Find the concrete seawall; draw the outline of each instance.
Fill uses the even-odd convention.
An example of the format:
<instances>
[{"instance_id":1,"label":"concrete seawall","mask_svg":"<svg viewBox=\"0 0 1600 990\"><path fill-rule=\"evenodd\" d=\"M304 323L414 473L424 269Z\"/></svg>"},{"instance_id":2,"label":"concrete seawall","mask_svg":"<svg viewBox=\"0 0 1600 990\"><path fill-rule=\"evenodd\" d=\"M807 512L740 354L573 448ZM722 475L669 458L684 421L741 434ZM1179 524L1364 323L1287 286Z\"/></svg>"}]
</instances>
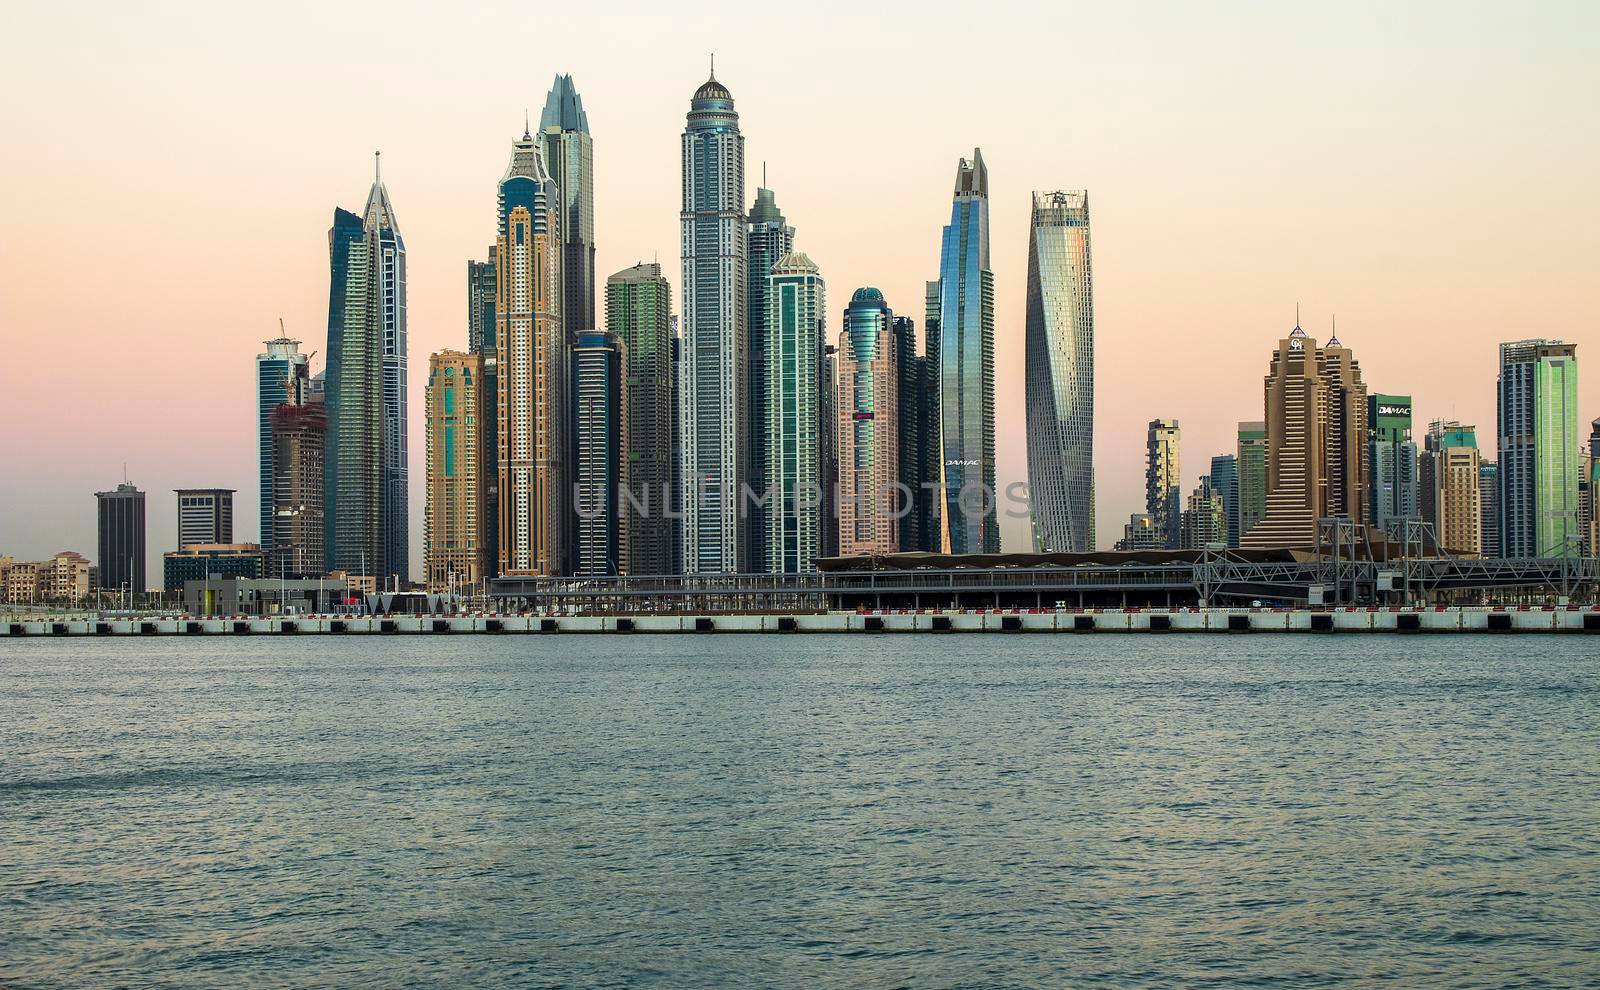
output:
<instances>
[{"instance_id":1,"label":"concrete seawall","mask_svg":"<svg viewBox=\"0 0 1600 990\"><path fill-rule=\"evenodd\" d=\"M1600 607L1510 607L1350 608L1315 611L1235 608L1132 610L1001 610L794 614L553 615L507 614L252 617L30 618L0 622L0 637L232 635L353 635L475 633L493 634L526 633L868 633L1157 633L1462 633L1467 632L1600 633Z\"/></svg>"}]
</instances>

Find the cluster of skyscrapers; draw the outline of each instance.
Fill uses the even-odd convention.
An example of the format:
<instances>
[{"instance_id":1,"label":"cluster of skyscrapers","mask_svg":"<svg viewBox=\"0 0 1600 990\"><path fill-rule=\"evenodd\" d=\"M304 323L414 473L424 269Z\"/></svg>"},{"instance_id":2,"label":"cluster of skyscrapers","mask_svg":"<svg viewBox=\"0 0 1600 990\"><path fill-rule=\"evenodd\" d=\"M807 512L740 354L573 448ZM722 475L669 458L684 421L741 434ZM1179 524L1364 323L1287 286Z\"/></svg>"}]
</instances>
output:
<instances>
[{"instance_id":1,"label":"cluster of skyscrapers","mask_svg":"<svg viewBox=\"0 0 1600 990\"><path fill-rule=\"evenodd\" d=\"M1414 438L1411 396L1369 393L1354 353L1333 335L1321 346L1297 324L1275 349L1264 385L1264 421L1239 423L1236 451L1215 457L1186 501L1180 503L1180 425L1173 419L1149 423L1145 512L1131 517L1117 548L1127 550L1224 547L1251 549L1310 548L1322 541L1317 528L1332 519L1360 526L1359 539L1387 541L1414 552L1499 557L1554 557L1592 555L1600 541L1595 494L1600 478L1600 420L1596 420L1585 445L1579 432L1576 350L1571 343L1532 339L1500 345L1495 461L1483 456L1475 427L1451 420L1431 420L1419 446Z\"/></svg>"}]
</instances>

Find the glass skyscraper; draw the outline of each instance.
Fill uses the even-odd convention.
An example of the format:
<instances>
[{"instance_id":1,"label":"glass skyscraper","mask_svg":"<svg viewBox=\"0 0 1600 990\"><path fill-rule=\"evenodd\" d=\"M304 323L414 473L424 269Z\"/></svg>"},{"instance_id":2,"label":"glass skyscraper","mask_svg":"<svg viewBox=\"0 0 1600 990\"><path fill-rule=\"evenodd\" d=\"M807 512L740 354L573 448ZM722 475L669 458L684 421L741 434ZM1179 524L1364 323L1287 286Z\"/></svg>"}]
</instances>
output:
<instances>
[{"instance_id":1,"label":"glass skyscraper","mask_svg":"<svg viewBox=\"0 0 1600 990\"><path fill-rule=\"evenodd\" d=\"M568 504L567 391L569 340L563 325L561 264L563 256L559 192L542 161L540 142L527 132L514 145L510 164L498 187L498 234L496 248L496 315L499 524L497 528L500 556L497 573L502 576L548 576L562 573L567 565Z\"/></svg>"},{"instance_id":2,"label":"glass skyscraper","mask_svg":"<svg viewBox=\"0 0 1600 990\"><path fill-rule=\"evenodd\" d=\"M682 510L683 567L689 573L737 573L747 569L747 516L742 510L742 489L747 485L750 455L746 229L744 210L744 143L730 91L712 76L695 92L682 136L682 311L681 442L683 447Z\"/></svg>"},{"instance_id":3,"label":"glass skyscraper","mask_svg":"<svg viewBox=\"0 0 1600 990\"><path fill-rule=\"evenodd\" d=\"M1501 552L1506 557L1555 557L1576 555L1583 536L1578 517L1580 449L1577 382L1578 370L1574 344L1551 340L1527 340L1501 344L1498 389L1498 471Z\"/></svg>"},{"instance_id":4,"label":"glass skyscraper","mask_svg":"<svg viewBox=\"0 0 1600 990\"><path fill-rule=\"evenodd\" d=\"M1398 520L1420 518L1418 449L1412 438L1412 404L1410 396L1370 394L1367 401L1369 430L1368 455L1369 521L1380 531L1390 533Z\"/></svg>"},{"instance_id":5,"label":"glass skyscraper","mask_svg":"<svg viewBox=\"0 0 1600 990\"><path fill-rule=\"evenodd\" d=\"M849 556L900 552L898 507L904 493L899 491L899 379L892 313L879 289L866 287L856 290L846 310L838 346L837 393L839 480L839 554Z\"/></svg>"},{"instance_id":6,"label":"glass skyscraper","mask_svg":"<svg viewBox=\"0 0 1600 990\"><path fill-rule=\"evenodd\" d=\"M656 263L641 263L610 276L606 289L606 327L621 342L625 358L628 437L625 455L629 488L638 504L623 507L628 541L628 574L661 575L674 573L674 530L668 510L669 494L673 487L674 382L670 284Z\"/></svg>"},{"instance_id":7,"label":"glass skyscraper","mask_svg":"<svg viewBox=\"0 0 1600 990\"><path fill-rule=\"evenodd\" d=\"M382 415L380 537L383 548L383 579L409 580L409 476L406 251L381 174L376 174L364 212L364 224L372 249L376 312L382 339Z\"/></svg>"},{"instance_id":8,"label":"glass skyscraper","mask_svg":"<svg viewBox=\"0 0 1600 990\"><path fill-rule=\"evenodd\" d=\"M950 221L943 231L940 276L940 362L941 548L949 553L997 553L1000 546L995 488L994 386L994 292L990 256L987 170L977 148L972 159L959 162Z\"/></svg>"},{"instance_id":9,"label":"glass skyscraper","mask_svg":"<svg viewBox=\"0 0 1600 990\"><path fill-rule=\"evenodd\" d=\"M326 567L370 578L388 574L384 556L386 546L381 529L382 511L383 377L384 351L378 279L378 233L367 229L361 216L336 208L330 235L330 293L325 378L326 413L324 548Z\"/></svg>"},{"instance_id":10,"label":"glass skyscraper","mask_svg":"<svg viewBox=\"0 0 1600 990\"><path fill-rule=\"evenodd\" d=\"M825 319L825 284L817 266L803 253L790 253L772 266L766 281L767 314L763 319L767 337L762 393L767 401L763 487L766 493L764 566L770 573L801 573L815 570L815 561L822 553L822 431L835 425L822 419L823 326Z\"/></svg>"},{"instance_id":11,"label":"glass skyscraper","mask_svg":"<svg viewBox=\"0 0 1600 990\"><path fill-rule=\"evenodd\" d=\"M1085 191L1034 192L1033 196L1027 274L1025 384L1029 483L1035 551L1086 552L1095 550L1093 450L1094 426L1094 328L1089 209Z\"/></svg>"},{"instance_id":12,"label":"glass skyscraper","mask_svg":"<svg viewBox=\"0 0 1600 990\"><path fill-rule=\"evenodd\" d=\"M290 383L307 365L307 358L299 349L300 341L284 337L265 341L266 351L256 356L258 443L258 515L259 521L258 540L264 554L271 552L274 538L273 510L275 486L274 477L275 466L272 415L277 406L288 401Z\"/></svg>"},{"instance_id":13,"label":"glass skyscraper","mask_svg":"<svg viewBox=\"0 0 1600 990\"><path fill-rule=\"evenodd\" d=\"M482 406L480 427L475 434L480 444L478 459L485 577L494 577L500 560L498 534L499 519L498 424L498 349L496 345L496 313L497 281L495 264L496 246L488 249L488 261L468 261L467 295L468 301L468 352L482 356L481 380L478 384L478 400Z\"/></svg>"},{"instance_id":14,"label":"glass skyscraper","mask_svg":"<svg viewBox=\"0 0 1600 990\"><path fill-rule=\"evenodd\" d=\"M1237 532L1241 540L1266 515L1267 455L1266 422L1252 422L1239 422L1237 426L1237 465L1238 477Z\"/></svg>"},{"instance_id":15,"label":"glass skyscraper","mask_svg":"<svg viewBox=\"0 0 1600 990\"><path fill-rule=\"evenodd\" d=\"M545 165L558 190L562 247L561 270L563 279L562 298L563 321L569 341L581 332L597 329L593 173L593 143L582 102L570 75L556 75L540 120Z\"/></svg>"},{"instance_id":16,"label":"glass skyscraper","mask_svg":"<svg viewBox=\"0 0 1600 990\"><path fill-rule=\"evenodd\" d=\"M620 492L627 484L627 423L624 392L624 352L615 335L602 331L587 331L576 336L572 350L574 489L575 519L573 573L579 576L609 576L627 573L627 529L623 522Z\"/></svg>"},{"instance_id":17,"label":"glass skyscraper","mask_svg":"<svg viewBox=\"0 0 1600 990\"><path fill-rule=\"evenodd\" d=\"M129 482L122 482L114 491L96 492L97 505L98 563L100 587L108 591L124 591L132 595L142 595L147 591L146 574L146 541L145 494Z\"/></svg>"},{"instance_id":18,"label":"glass skyscraper","mask_svg":"<svg viewBox=\"0 0 1600 990\"><path fill-rule=\"evenodd\" d=\"M750 209L747 232L748 279L747 319L749 371L748 419L751 440L749 474L754 485L764 484L767 478L766 463L769 441L766 350L775 326L769 322L768 299L768 277L773 267L793 251L795 233L776 204L773 190L758 186L755 202ZM753 507L747 524L751 539L749 569L757 572L769 570L764 559L770 539L766 523L771 503L766 501L761 509Z\"/></svg>"},{"instance_id":19,"label":"glass skyscraper","mask_svg":"<svg viewBox=\"0 0 1600 990\"><path fill-rule=\"evenodd\" d=\"M1210 478L1213 491L1220 498L1226 519L1222 531L1228 546L1235 549L1239 546L1238 511L1239 489L1238 466L1237 455L1212 456Z\"/></svg>"}]
</instances>

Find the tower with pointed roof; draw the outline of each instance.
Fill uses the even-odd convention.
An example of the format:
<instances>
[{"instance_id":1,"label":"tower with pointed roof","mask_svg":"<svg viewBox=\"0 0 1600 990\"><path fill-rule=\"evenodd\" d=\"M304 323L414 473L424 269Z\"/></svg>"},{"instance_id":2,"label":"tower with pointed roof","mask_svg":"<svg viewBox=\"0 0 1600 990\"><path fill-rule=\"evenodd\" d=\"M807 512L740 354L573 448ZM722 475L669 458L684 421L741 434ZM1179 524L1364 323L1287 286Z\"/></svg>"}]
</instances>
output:
<instances>
[{"instance_id":1,"label":"tower with pointed roof","mask_svg":"<svg viewBox=\"0 0 1600 990\"><path fill-rule=\"evenodd\" d=\"M540 136L545 165L558 190L562 237L563 319L568 339L575 339L578 334L596 328L596 294L593 166L593 144L587 116L571 75L556 75L540 119Z\"/></svg>"},{"instance_id":2,"label":"tower with pointed roof","mask_svg":"<svg viewBox=\"0 0 1600 990\"><path fill-rule=\"evenodd\" d=\"M498 575L521 577L559 575L566 569L570 520L567 386L570 344L563 317L563 246L560 192L543 161L542 142L526 128L522 137L514 142L511 161L498 187L495 306L497 366Z\"/></svg>"},{"instance_id":3,"label":"tower with pointed roof","mask_svg":"<svg viewBox=\"0 0 1600 990\"><path fill-rule=\"evenodd\" d=\"M747 234L748 278L747 322L749 337L748 357L750 386L748 399L751 446L750 477L758 483L767 478L766 466L769 433L766 354L776 324L771 321L768 304L768 279L775 265L793 252L795 232L777 206L774 193L763 185L757 189L755 202L750 209ZM764 505L752 515L749 568L753 571L767 571L765 556L768 544L766 520L768 508Z\"/></svg>"},{"instance_id":4,"label":"tower with pointed roof","mask_svg":"<svg viewBox=\"0 0 1600 990\"><path fill-rule=\"evenodd\" d=\"M409 579L409 482L406 252L390 198L381 176L381 158L375 152L375 175L364 212L364 226L373 240L376 311L382 343L382 397L380 461L380 525L384 563L383 578Z\"/></svg>"},{"instance_id":5,"label":"tower with pointed roof","mask_svg":"<svg viewBox=\"0 0 1600 990\"><path fill-rule=\"evenodd\" d=\"M680 433L683 455L681 486L683 566L687 573L739 573L748 569L748 507L744 493L749 483L750 447L746 226L744 210L744 141L730 91L712 76L694 92L682 137L682 207L680 215L682 262L682 372L680 378Z\"/></svg>"}]
</instances>

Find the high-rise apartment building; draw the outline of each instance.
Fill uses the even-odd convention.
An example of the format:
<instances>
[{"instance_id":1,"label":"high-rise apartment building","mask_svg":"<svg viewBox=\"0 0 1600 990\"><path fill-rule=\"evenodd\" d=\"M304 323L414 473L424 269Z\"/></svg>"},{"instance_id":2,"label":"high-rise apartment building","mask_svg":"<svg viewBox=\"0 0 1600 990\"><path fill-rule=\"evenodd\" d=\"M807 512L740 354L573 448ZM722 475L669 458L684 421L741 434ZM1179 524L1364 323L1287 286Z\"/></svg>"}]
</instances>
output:
<instances>
[{"instance_id":1,"label":"high-rise apartment building","mask_svg":"<svg viewBox=\"0 0 1600 990\"><path fill-rule=\"evenodd\" d=\"M273 469L274 457L271 415L278 405L286 401L291 380L307 369L308 359L299 349L300 341L284 337L265 341L266 351L256 356L258 447L258 493L259 541L265 552L270 552L273 535L272 519L274 483Z\"/></svg>"},{"instance_id":2,"label":"high-rise apartment building","mask_svg":"<svg viewBox=\"0 0 1600 990\"><path fill-rule=\"evenodd\" d=\"M379 576L398 582L409 579L409 403L406 251L381 173L376 175L362 219L373 250L373 286L377 295L376 310L382 341L382 410L380 535L383 551L383 566Z\"/></svg>"},{"instance_id":3,"label":"high-rise apartment building","mask_svg":"<svg viewBox=\"0 0 1600 990\"><path fill-rule=\"evenodd\" d=\"M898 407L897 414L899 463L896 476L905 487L900 493L899 541L902 552L923 552L937 546L936 535L926 523L926 503L930 485L936 480L928 473L930 462L928 436L929 423L926 418L928 372L926 358L918 356L915 321L908 317L894 316L891 326L896 353Z\"/></svg>"},{"instance_id":4,"label":"high-rise apartment building","mask_svg":"<svg viewBox=\"0 0 1600 990\"><path fill-rule=\"evenodd\" d=\"M1164 546L1169 549L1181 546L1182 497L1181 492L1181 427L1176 419L1158 419L1150 422L1147 428L1147 450L1145 480L1146 512L1164 535Z\"/></svg>"},{"instance_id":5,"label":"high-rise apartment building","mask_svg":"<svg viewBox=\"0 0 1600 990\"><path fill-rule=\"evenodd\" d=\"M1584 556L1600 556L1600 418L1593 420L1583 463L1583 478L1587 495L1583 516L1585 533Z\"/></svg>"},{"instance_id":6,"label":"high-rise apartment building","mask_svg":"<svg viewBox=\"0 0 1600 990\"><path fill-rule=\"evenodd\" d=\"M747 239L747 289L748 377L749 387L747 416L751 440L748 470L752 485L759 489L768 479L766 459L770 445L768 384L766 355L774 328L769 322L768 279L773 267L793 252L795 233L776 204L773 190L759 186L748 216ZM772 502L764 498L759 505L751 506L746 528L751 536L747 569L758 572L770 570L765 558L770 540L769 522Z\"/></svg>"},{"instance_id":7,"label":"high-rise apartment building","mask_svg":"<svg viewBox=\"0 0 1600 990\"><path fill-rule=\"evenodd\" d=\"M500 560L498 530L500 518L499 497L499 469L498 405L499 399L497 329L496 307L497 303L496 246L490 246L488 253L489 261L468 261L468 351L483 358L478 388L482 408L477 435L480 446L478 457L480 477L480 514L484 529L483 544L485 573L488 578L495 577Z\"/></svg>"},{"instance_id":8,"label":"high-rise apartment building","mask_svg":"<svg viewBox=\"0 0 1600 990\"><path fill-rule=\"evenodd\" d=\"M570 74L556 76L542 113L540 124L544 165L558 189L561 239L562 319L569 340L586 331L597 329L593 161L593 144L586 114Z\"/></svg>"},{"instance_id":9,"label":"high-rise apartment building","mask_svg":"<svg viewBox=\"0 0 1600 990\"><path fill-rule=\"evenodd\" d=\"M1025 329L1025 388L1030 500L1035 551L1088 552L1095 548L1093 450L1094 418L1094 326L1088 197L1085 191L1033 192L1029 245Z\"/></svg>"},{"instance_id":10,"label":"high-rise apartment building","mask_svg":"<svg viewBox=\"0 0 1600 990\"><path fill-rule=\"evenodd\" d=\"M285 401L272 411L271 423L274 455L271 528L274 539L270 551L264 548L267 576L283 579L319 577L328 571L325 549L326 528L325 507L327 409L322 401L311 402L309 380L302 376Z\"/></svg>"},{"instance_id":11,"label":"high-rise apartment building","mask_svg":"<svg viewBox=\"0 0 1600 990\"><path fill-rule=\"evenodd\" d=\"M1311 547L1316 544L1318 519L1343 516L1362 526L1367 522L1367 393L1354 354L1333 336L1322 348L1297 325L1276 349L1264 386L1267 437L1266 516L1240 538L1245 548Z\"/></svg>"},{"instance_id":12,"label":"high-rise apartment building","mask_svg":"<svg viewBox=\"0 0 1600 990\"><path fill-rule=\"evenodd\" d=\"M834 557L839 555L839 522L837 494L839 489L839 461L838 354L836 345L823 344L819 384L820 400L819 417L821 425L819 439L820 447L819 460L822 495L820 533L820 557Z\"/></svg>"},{"instance_id":13,"label":"high-rise apartment building","mask_svg":"<svg viewBox=\"0 0 1600 990\"><path fill-rule=\"evenodd\" d=\"M579 576L610 576L627 573L629 531L624 519L621 492L629 487L626 458L628 418L625 401L625 355L617 336L603 331L590 331L578 334L572 349L574 492L575 523L573 573Z\"/></svg>"},{"instance_id":14,"label":"high-rise apartment building","mask_svg":"<svg viewBox=\"0 0 1600 990\"><path fill-rule=\"evenodd\" d=\"M137 595L146 593L146 545L145 494L129 482L123 482L113 491L97 492L98 567L101 587L111 591L122 591Z\"/></svg>"},{"instance_id":15,"label":"high-rise apartment building","mask_svg":"<svg viewBox=\"0 0 1600 990\"><path fill-rule=\"evenodd\" d=\"M1225 502L1213 485L1213 478L1203 474L1189 496L1182 517L1180 546L1184 549L1204 549L1216 545L1227 546L1227 519Z\"/></svg>"},{"instance_id":16,"label":"high-rise apartment building","mask_svg":"<svg viewBox=\"0 0 1600 990\"><path fill-rule=\"evenodd\" d=\"M623 519L627 531L629 556L627 573L637 575L662 575L674 573L674 528L669 506L676 483L673 471L675 409L670 285L657 263L640 263L610 276L606 290L606 327L621 343L625 357L627 414L626 468L632 501L624 506Z\"/></svg>"},{"instance_id":17,"label":"high-rise apartment building","mask_svg":"<svg viewBox=\"0 0 1600 990\"><path fill-rule=\"evenodd\" d=\"M479 434L485 422L484 355L447 350L431 355L425 392L426 452L426 498L424 535L425 581L429 592L485 592L490 577L483 483L490 466L483 461L483 446Z\"/></svg>"},{"instance_id":18,"label":"high-rise apartment building","mask_svg":"<svg viewBox=\"0 0 1600 990\"><path fill-rule=\"evenodd\" d=\"M958 163L950 223L943 230L940 273L939 361L941 480L941 549L951 553L998 553L1000 548L995 473L994 401L994 288L990 257L988 180L981 152L975 148L973 158Z\"/></svg>"},{"instance_id":19,"label":"high-rise apartment building","mask_svg":"<svg viewBox=\"0 0 1600 990\"><path fill-rule=\"evenodd\" d=\"M1267 441L1265 422L1241 422L1237 424L1238 492L1239 490L1236 528L1240 541L1232 545L1239 546L1243 536L1266 515Z\"/></svg>"},{"instance_id":20,"label":"high-rise apartment building","mask_svg":"<svg viewBox=\"0 0 1600 990\"><path fill-rule=\"evenodd\" d=\"M1431 513L1423 518L1434 527L1438 546L1448 553L1467 556L1479 556L1482 550L1481 527L1481 464L1474 428L1454 421L1434 420L1430 425L1425 444L1423 474L1429 481Z\"/></svg>"},{"instance_id":21,"label":"high-rise apartment building","mask_svg":"<svg viewBox=\"0 0 1600 990\"><path fill-rule=\"evenodd\" d=\"M1576 556L1583 532L1578 519L1578 481L1580 454L1578 430L1578 367L1574 344L1540 339L1500 344L1497 426L1501 548L1505 557L1547 557Z\"/></svg>"},{"instance_id":22,"label":"high-rise apartment building","mask_svg":"<svg viewBox=\"0 0 1600 990\"><path fill-rule=\"evenodd\" d=\"M839 553L846 556L894 553L899 551L899 512L903 495L899 482L898 373L892 313L879 290L869 287L856 290L846 310L838 345L837 388L839 474Z\"/></svg>"},{"instance_id":23,"label":"high-rise apartment building","mask_svg":"<svg viewBox=\"0 0 1600 990\"><path fill-rule=\"evenodd\" d=\"M1213 491L1221 501L1224 518L1223 535L1218 538L1231 548L1237 548L1239 544L1239 484L1237 455L1214 455L1211 460L1210 480Z\"/></svg>"},{"instance_id":24,"label":"high-rise apartment building","mask_svg":"<svg viewBox=\"0 0 1600 990\"><path fill-rule=\"evenodd\" d=\"M180 550L196 544L233 544L233 501L234 489L175 489Z\"/></svg>"},{"instance_id":25,"label":"high-rise apartment building","mask_svg":"<svg viewBox=\"0 0 1600 990\"><path fill-rule=\"evenodd\" d=\"M765 544L761 558L770 573L801 573L815 570L815 562L822 553L822 433L837 426L822 419L823 328L826 317L825 284L817 266L803 253L793 252L771 265L763 294L768 310L762 320L765 337L765 366L760 370L767 407L762 418L766 424L763 489L765 496Z\"/></svg>"},{"instance_id":26,"label":"high-rise apartment building","mask_svg":"<svg viewBox=\"0 0 1600 990\"><path fill-rule=\"evenodd\" d=\"M1124 525L1123 536L1114 545L1114 549L1120 552L1131 552L1167 549L1167 533L1156 525L1156 521L1147 513L1131 514L1128 524Z\"/></svg>"},{"instance_id":27,"label":"high-rise apartment building","mask_svg":"<svg viewBox=\"0 0 1600 990\"><path fill-rule=\"evenodd\" d=\"M746 223L744 212L744 141L730 91L713 76L694 93L682 138L682 320L681 441L683 446L682 511L683 566L688 573L735 573L747 570L747 515L742 492L749 480L750 449L747 284Z\"/></svg>"},{"instance_id":28,"label":"high-rise apartment building","mask_svg":"<svg viewBox=\"0 0 1600 990\"><path fill-rule=\"evenodd\" d=\"M1385 533L1393 532L1397 521L1420 518L1418 449L1412 438L1412 404L1410 396L1369 394L1367 417L1369 425L1368 456L1368 519L1373 526Z\"/></svg>"},{"instance_id":29,"label":"high-rise apartment building","mask_svg":"<svg viewBox=\"0 0 1600 990\"><path fill-rule=\"evenodd\" d=\"M496 331L497 371L498 575L522 577L560 575L567 565L569 519L567 390L569 343L562 306L564 242L561 231L562 202L556 183L546 171L539 141L527 132L514 143L510 164L498 187L496 260Z\"/></svg>"},{"instance_id":30,"label":"high-rise apartment building","mask_svg":"<svg viewBox=\"0 0 1600 990\"><path fill-rule=\"evenodd\" d=\"M919 484L914 494L915 532L919 535L918 552L940 552L943 545L943 473L942 416L940 398L942 371L940 348L942 334L941 311L943 296L941 282L925 281L922 372L920 387Z\"/></svg>"},{"instance_id":31,"label":"high-rise apartment building","mask_svg":"<svg viewBox=\"0 0 1600 990\"><path fill-rule=\"evenodd\" d=\"M1486 558L1500 558L1502 554L1499 532L1500 524L1498 466L1496 462L1480 459L1480 539L1482 556Z\"/></svg>"}]
</instances>

